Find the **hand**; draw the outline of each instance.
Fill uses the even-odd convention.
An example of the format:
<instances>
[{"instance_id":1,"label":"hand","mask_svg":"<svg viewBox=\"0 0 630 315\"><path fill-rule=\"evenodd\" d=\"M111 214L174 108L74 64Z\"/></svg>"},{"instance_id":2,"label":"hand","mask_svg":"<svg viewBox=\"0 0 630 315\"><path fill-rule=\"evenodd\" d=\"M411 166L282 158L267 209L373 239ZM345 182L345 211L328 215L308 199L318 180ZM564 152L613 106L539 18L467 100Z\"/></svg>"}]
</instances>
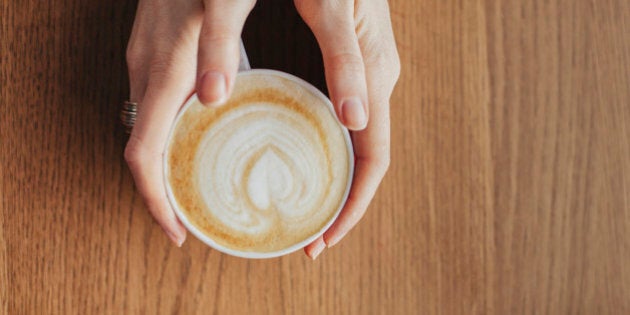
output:
<instances>
[{"instance_id":1,"label":"hand","mask_svg":"<svg viewBox=\"0 0 630 315\"><path fill-rule=\"evenodd\" d=\"M323 54L328 89L340 121L351 130L356 159L353 183L346 205L337 219L324 235L306 247L304 252L314 260L326 248L337 244L363 216L389 166L390 158L390 134L389 101L400 72L400 64L390 20L388 4L386 0L356 0L330 1L294 0L298 11L315 35Z\"/></svg>"},{"instance_id":2,"label":"hand","mask_svg":"<svg viewBox=\"0 0 630 315\"><path fill-rule=\"evenodd\" d=\"M163 158L162 153L165 146L170 128L180 107L196 89L200 100L206 105L218 105L230 94L239 63L240 36L245 20L256 0L140 0L127 51L127 59L131 87L130 100L139 103L136 122L124 153L138 189L151 213L172 241L180 247L186 237L186 231L175 215L166 196L162 170Z\"/></svg>"},{"instance_id":3,"label":"hand","mask_svg":"<svg viewBox=\"0 0 630 315\"><path fill-rule=\"evenodd\" d=\"M187 233L170 207L163 188L162 153L170 127L180 106L196 89L201 101L210 106L221 104L231 92L239 61L239 40L244 22L256 0L223 1L219 0L193 1L141 0L127 51L131 89L131 100L140 103L137 119L125 152L125 156L139 191L152 214L168 235L179 247L185 239ZM328 245L333 246L356 224L365 211L389 165L389 99L399 72L399 63L390 23L387 2L383 0L365 1L341 1L328 3L321 1L296 1L296 6L317 37L323 52L328 86L340 120L351 130L362 130L353 134L356 162L354 183L348 201L339 218L324 236L305 248L307 254L314 259ZM373 115L368 123L368 109Z\"/></svg>"}]
</instances>

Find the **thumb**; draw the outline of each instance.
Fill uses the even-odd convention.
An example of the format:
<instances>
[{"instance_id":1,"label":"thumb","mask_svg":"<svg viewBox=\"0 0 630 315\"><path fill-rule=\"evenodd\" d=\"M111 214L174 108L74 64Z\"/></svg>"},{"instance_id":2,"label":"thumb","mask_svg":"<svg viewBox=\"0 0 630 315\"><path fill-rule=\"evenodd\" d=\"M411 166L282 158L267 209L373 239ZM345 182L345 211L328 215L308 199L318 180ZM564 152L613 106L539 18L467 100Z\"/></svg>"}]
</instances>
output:
<instances>
[{"instance_id":1,"label":"thumb","mask_svg":"<svg viewBox=\"0 0 630 315\"><path fill-rule=\"evenodd\" d=\"M322 52L328 89L338 117L347 128L353 130L361 130L365 128L369 119L365 66L355 30L352 2L344 1L296 1L296 6L302 17L312 30L318 42Z\"/></svg>"},{"instance_id":2,"label":"thumb","mask_svg":"<svg viewBox=\"0 0 630 315\"><path fill-rule=\"evenodd\" d=\"M200 34L199 43L196 90L200 101L206 105L219 105L227 99L231 92L239 63L240 36L246 19L255 4L256 0L204 0L204 20Z\"/></svg>"}]
</instances>

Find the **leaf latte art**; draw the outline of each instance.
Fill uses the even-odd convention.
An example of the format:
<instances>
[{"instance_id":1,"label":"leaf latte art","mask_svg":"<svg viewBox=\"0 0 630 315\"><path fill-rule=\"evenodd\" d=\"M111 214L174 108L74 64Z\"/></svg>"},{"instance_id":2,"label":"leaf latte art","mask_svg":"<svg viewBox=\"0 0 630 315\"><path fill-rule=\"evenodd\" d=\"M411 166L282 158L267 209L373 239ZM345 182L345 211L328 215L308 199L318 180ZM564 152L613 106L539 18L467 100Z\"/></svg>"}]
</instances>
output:
<instances>
[{"instance_id":1,"label":"leaf latte art","mask_svg":"<svg viewBox=\"0 0 630 315\"><path fill-rule=\"evenodd\" d=\"M187 222L218 245L237 251L272 252L281 250L304 241L323 230L337 214L345 199L352 170L351 153L348 148L347 131L338 123L330 106L315 93L297 82L269 71L263 73L252 71L239 74L232 96L225 104L217 108L208 108L195 101L187 106L178 117L167 151L167 174L168 184L180 210Z\"/></svg>"}]
</instances>

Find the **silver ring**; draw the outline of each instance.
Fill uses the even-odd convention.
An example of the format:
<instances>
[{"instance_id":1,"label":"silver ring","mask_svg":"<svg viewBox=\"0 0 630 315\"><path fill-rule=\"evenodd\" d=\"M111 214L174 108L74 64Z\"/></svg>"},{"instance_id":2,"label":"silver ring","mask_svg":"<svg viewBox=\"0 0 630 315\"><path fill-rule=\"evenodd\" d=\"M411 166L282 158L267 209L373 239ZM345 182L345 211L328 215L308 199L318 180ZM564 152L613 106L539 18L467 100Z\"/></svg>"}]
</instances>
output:
<instances>
[{"instance_id":1,"label":"silver ring","mask_svg":"<svg viewBox=\"0 0 630 315\"><path fill-rule=\"evenodd\" d=\"M121 123L126 127L126 134L130 134L136 120L138 104L136 102L126 101L123 104L120 114Z\"/></svg>"}]
</instances>

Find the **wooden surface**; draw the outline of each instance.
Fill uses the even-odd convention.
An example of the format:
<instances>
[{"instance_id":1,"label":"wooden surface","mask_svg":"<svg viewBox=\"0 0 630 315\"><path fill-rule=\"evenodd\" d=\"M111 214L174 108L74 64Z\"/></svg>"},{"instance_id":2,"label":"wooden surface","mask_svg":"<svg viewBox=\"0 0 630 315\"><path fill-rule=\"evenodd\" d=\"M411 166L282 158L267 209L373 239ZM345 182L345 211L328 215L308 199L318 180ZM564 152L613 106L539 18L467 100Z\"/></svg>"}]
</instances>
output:
<instances>
[{"instance_id":1,"label":"wooden surface","mask_svg":"<svg viewBox=\"0 0 630 315\"><path fill-rule=\"evenodd\" d=\"M495 0L481 1L391 0L393 21L403 66L402 76L392 102L392 167L364 220L342 243L312 262L300 252L280 259L249 261L223 255L190 238L181 250L172 246L142 205L122 156L125 139L117 122L118 104L128 96L124 53L136 5L133 1L19 1L3 0L1 15L0 194L0 314L198 313L203 314L630 314L630 41L630 2L623 0ZM254 65L291 71L322 87L321 61L310 33L301 25L290 4L261 0L243 34Z\"/></svg>"}]
</instances>

